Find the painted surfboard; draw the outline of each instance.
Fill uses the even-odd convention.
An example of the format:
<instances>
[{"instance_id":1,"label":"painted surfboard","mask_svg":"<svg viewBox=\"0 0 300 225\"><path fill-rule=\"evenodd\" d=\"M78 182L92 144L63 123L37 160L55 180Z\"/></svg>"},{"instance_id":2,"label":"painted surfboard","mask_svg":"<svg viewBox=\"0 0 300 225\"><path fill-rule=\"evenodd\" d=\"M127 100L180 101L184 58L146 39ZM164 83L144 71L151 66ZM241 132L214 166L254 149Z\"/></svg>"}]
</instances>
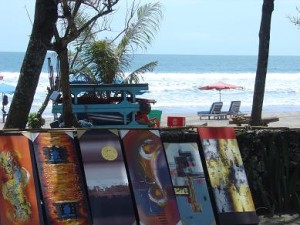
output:
<instances>
[{"instance_id":1,"label":"painted surfboard","mask_svg":"<svg viewBox=\"0 0 300 225\"><path fill-rule=\"evenodd\" d=\"M40 182L41 182L42 196L45 207L47 223L53 225L78 224L82 225L91 224L90 214L87 195L83 175L80 164L78 151L75 145L73 132L65 131L47 131L49 132L31 133L35 152L36 160Z\"/></svg>"},{"instance_id":2,"label":"painted surfboard","mask_svg":"<svg viewBox=\"0 0 300 225\"><path fill-rule=\"evenodd\" d=\"M34 167L34 156L31 147L31 141L25 136L19 133L12 133L8 134L4 134L0 135L0 189L1 187L0 196L0 224L11 225L33 225L44 224L39 197L38 180L36 175L36 171Z\"/></svg>"},{"instance_id":3,"label":"painted surfboard","mask_svg":"<svg viewBox=\"0 0 300 225\"><path fill-rule=\"evenodd\" d=\"M120 130L120 134L122 141L124 154L126 159L130 180L133 190L134 196L139 218L139 224L150 225L170 225L181 224L179 213L171 179L168 169L167 164L158 130L144 130L139 129L135 130Z\"/></svg>"},{"instance_id":4,"label":"painted surfboard","mask_svg":"<svg viewBox=\"0 0 300 225\"><path fill-rule=\"evenodd\" d=\"M133 225L136 221L132 197L130 190L122 151L121 148L118 132L117 130L94 129L82 131L78 135L86 181L87 183L88 193L93 220L93 224L98 225Z\"/></svg>"},{"instance_id":5,"label":"painted surfboard","mask_svg":"<svg viewBox=\"0 0 300 225\"><path fill-rule=\"evenodd\" d=\"M258 218L255 211L255 208L250 189L248 183L241 155L236 138L234 129L230 127L199 127L198 131L201 141L207 169L209 177L210 184L212 188L217 209L218 220L221 225L258 224Z\"/></svg>"},{"instance_id":6,"label":"painted surfboard","mask_svg":"<svg viewBox=\"0 0 300 225\"><path fill-rule=\"evenodd\" d=\"M184 143L171 143L163 142L166 154L170 172L180 214L181 220L183 224L192 225L211 225L215 224L214 212L211 203L210 196L208 191L207 184L200 157L198 145L194 142ZM180 140L176 139L175 142Z\"/></svg>"}]
</instances>

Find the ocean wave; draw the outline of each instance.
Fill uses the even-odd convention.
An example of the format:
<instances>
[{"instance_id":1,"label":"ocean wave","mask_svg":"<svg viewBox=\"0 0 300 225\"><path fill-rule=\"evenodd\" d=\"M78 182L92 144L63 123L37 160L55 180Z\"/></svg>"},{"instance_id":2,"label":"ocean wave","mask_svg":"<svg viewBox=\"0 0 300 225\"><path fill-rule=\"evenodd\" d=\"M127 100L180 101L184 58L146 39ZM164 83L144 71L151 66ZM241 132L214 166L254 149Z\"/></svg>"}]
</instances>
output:
<instances>
[{"instance_id":1,"label":"ocean wave","mask_svg":"<svg viewBox=\"0 0 300 225\"><path fill-rule=\"evenodd\" d=\"M143 75L144 79L142 83L149 83L149 92L138 97L154 99L158 102L152 106L155 108L167 111L174 112L186 111L195 112L202 110L208 110L212 102L219 101L219 92L214 90L206 91L199 90L199 87L213 82L221 81L242 86L243 90L225 90L221 92L222 101L224 102L224 111L228 108L232 100L242 100L241 111L250 111L252 106L255 77L255 73L147 73ZM269 73L266 80L264 102L264 109L269 110L276 109L281 107L287 109L300 111L300 80L300 73ZM48 73L43 72L40 77L31 111L37 111L47 95L47 87L49 86ZM13 85L16 85L19 75L17 72L0 72L4 77L3 82ZM44 113L51 116L51 102Z\"/></svg>"}]
</instances>

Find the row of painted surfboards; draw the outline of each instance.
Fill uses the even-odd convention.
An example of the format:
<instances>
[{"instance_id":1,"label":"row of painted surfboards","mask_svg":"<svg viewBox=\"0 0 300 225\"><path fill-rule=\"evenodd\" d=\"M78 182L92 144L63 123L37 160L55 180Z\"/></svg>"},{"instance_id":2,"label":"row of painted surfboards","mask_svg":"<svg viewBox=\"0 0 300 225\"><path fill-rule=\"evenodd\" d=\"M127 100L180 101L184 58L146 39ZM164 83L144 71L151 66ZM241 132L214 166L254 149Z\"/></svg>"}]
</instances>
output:
<instances>
[{"instance_id":1,"label":"row of painted surfboards","mask_svg":"<svg viewBox=\"0 0 300 225\"><path fill-rule=\"evenodd\" d=\"M258 224L258 220L234 131L232 128L200 127L195 131L188 133L184 131L170 131L137 129L125 130L94 129L88 130L53 130L38 132L5 132L0 135L0 224L37 225L43 224L60 225L70 224L129 225L135 224L146 225L191 225L200 224L207 225Z\"/></svg>"}]
</instances>

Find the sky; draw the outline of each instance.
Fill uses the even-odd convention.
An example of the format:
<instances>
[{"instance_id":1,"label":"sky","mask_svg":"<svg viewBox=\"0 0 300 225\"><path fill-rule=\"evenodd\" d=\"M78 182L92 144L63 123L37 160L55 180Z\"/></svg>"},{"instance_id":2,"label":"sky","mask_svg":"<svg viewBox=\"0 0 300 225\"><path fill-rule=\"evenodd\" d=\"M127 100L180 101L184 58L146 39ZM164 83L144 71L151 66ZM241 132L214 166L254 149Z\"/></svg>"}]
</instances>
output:
<instances>
[{"instance_id":1,"label":"sky","mask_svg":"<svg viewBox=\"0 0 300 225\"><path fill-rule=\"evenodd\" d=\"M201 55L257 55L259 39L258 35L260 26L261 16L261 12L263 0L191 0L187 1L177 0L141 0L141 3L160 1L162 5L163 17L160 27L155 39L146 51L139 53L152 54L178 54ZM25 52L31 31L34 14L35 0L10 0L1 3L0 12L0 28L2 31L0 37L0 52ZM291 23L289 17L300 17L297 7L300 7L300 0L274 0L275 5L272 17L270 47L270 55L300 55L300 28ZM121 0L118 6L121 9L125 9L127 0ZM119 18L116 13L115 18Z\"/></svg>"}]
</instances>

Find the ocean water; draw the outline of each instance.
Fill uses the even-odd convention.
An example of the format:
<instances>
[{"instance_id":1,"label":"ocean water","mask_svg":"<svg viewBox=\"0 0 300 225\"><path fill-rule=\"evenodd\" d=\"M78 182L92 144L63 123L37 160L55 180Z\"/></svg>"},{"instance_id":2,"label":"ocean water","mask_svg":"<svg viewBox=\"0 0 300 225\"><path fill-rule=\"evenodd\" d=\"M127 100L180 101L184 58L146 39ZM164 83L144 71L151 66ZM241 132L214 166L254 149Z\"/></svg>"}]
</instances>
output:
<instances>
[{"instance_id":1,"label":"ocean water","mask_svg":"<svg viewBox=\"0 0 300 225\"><path fill-rule=\"evenodd\" d=\"M199 90L199 87L212 83L220 81L242 86L243 90L227 90L221 91L224 111L228 110L231 100L242 100L241 111L250 113L252 104L257 61L257 56L214 56L180 55L145 55L136 55L132 64L132 68L128 72L151 61L158 61L158 65L153 72L142 75L143 79L141 83L149 83L149 92L137 97L155 99L157 102L151 107L154 109L161 109L164 113L171 114L197 113L197 111L208 110L213 101L219 101L219 92L215 90ZM269 112L284 111L300 111L300 56L271 56L269 60L268 72L266 81L263 111ZM0 72L4 77L3 82L9 84L16 85L23 58L25 53L8 53L0 52ZM46 96L47 90L47 86L49 86L47 60L42 71L31 111L36 112ZM50 102L45 112L45 116L51 116L51 104ZM53 66L56 66L55 55L50 54L46 57L51 57ZM9 101L13 96L9 95Z\"/></svg>"}]
</instances>

